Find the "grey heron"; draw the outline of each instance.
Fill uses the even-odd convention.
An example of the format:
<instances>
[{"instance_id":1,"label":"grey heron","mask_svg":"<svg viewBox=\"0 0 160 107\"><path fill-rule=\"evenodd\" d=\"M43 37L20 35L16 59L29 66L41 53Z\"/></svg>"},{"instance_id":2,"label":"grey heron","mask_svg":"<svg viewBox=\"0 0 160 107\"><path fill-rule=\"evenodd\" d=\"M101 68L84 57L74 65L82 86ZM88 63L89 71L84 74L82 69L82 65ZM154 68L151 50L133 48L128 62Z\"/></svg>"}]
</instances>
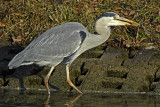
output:
<instances>
[{"instance_id":1,"label":"grey heron","mask_svg":"<svg viewBox=\"0 0 160 107\"><path fill-rule=\"evenodd\" d=\"M82 92L74 85L70 79L69 71L69 67L74 60L81 54L87 50L97 46L105 42L109 37L111 32L110 30L110 26L128 25L137 26L139 24L135 22L119 16L119 15L113 12L107 12L100 15L95 22L95 30L98 34L91 34L81 23L75 22L70 22L59 25L52 28L45 32L40 35L29 44L24 50L19 53L12 59L8 65L9 69L15 68L24 65L36 64L40 66L47 66L51 67L50 70L45 78L44 82L49 95L50 91L48 85L48 81L51 74L55 67L56 66L60 64L64 64L66 65L66 69L67 81L71 87L72 87L80 93L82 94Z\"/></svg>"}]
</instances>

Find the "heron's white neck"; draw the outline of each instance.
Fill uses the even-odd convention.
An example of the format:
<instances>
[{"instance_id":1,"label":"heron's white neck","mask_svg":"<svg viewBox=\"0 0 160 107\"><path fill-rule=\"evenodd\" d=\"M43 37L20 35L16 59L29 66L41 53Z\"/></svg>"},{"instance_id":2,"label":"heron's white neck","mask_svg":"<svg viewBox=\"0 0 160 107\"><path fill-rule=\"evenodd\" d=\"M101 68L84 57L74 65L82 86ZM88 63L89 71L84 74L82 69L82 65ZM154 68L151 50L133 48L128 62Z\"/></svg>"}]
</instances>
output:
<instances>
[{"instance_id":1,"label":"heron's white neck","mask_svg":"<svg viewBox=\"0 0 160 107\"><path fill-rule=\"evenodd\" d=\"M106 19L104 18L100 18L102 19L97 20L95 24L95 31L102 36L108 37L106 38L108 39L110 35L110 28L111 27L107 26Z\"/></svg>"},{"instance_id":2,"label":"heron's white neck","mask_svg":"<svg viewBox=\"0 0 160 107\"><path fill-rule=\"evenodd\" d=\"M85 44L86 47L87 45L87 49L93 48L97 46L102 44L103 43L109 38L110 32L110 28L109 27L105 27L99 26L96 31L96 32L100 34L89 34L87 39L86 40L84 44ZM99 33L100 32L102 33Z\"/></svg>"},{"instance_id":3,"label":"heron's white neck","mask_svg":"<svg viewBox=\"0 0 160 107\"><path fill-rule=\"evenodd\" d=\"M102 21L97 21L95 24L95 31L99 34L97 35L91 36L93 37L92 40L93 42L94 40L95 44L99 45L103 43L109 38L110 34L110 27L109 27Z\"/></svg>"},{"instance_id":4,"label":"heron's white neck","mask_svg":"<svg viewBox=\"0 0 160 107\"><path fill-rule=\"evenodd\" d=\"M88 33L88 36L87 37L83 43L81 47L82 49L81 53L87 50L95 47L102 44L103 43L109 38L110 34L110 28L105 25L102 24L104 23L97 23L96 21L95 28L95 29L98 34L94 34Z\"/></svg>"}]
</instances>

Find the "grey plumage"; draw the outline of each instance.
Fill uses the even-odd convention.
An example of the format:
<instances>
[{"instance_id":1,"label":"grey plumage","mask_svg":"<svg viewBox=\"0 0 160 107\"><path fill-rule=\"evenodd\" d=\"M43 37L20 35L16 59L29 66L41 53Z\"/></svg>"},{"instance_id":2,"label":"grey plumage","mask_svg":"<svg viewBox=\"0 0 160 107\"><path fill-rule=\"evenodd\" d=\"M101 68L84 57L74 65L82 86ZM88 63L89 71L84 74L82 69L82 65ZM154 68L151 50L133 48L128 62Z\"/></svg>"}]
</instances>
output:
<instances>
[{"instance_id":1,"label":"grey plumage","mask_svg":"<svg viewBox=\"0 0 160 107\"><path fill-rule=\"evenodd\" d=\"M138 24L130 20L120 17L116 13L112 12L108 12L103 14L98 18L97 19L95 23L95 29L98 34L93 34L89 33L87 29L81 24L76 22L71 22L60 25L52 28L45 32L39 36L34 40L21 52L14 57L8 65L10 69L21 66L22 65L36 64L42 66L50 66L51 68L48 74L45 79L45 83L48 93L50 95L50 91L48 85L48 80L55 66L59 64L65 64L66 68L67 80L70 86L71 86L75 89L80 93L82 93L71 81L69 75L69 65L82 53L87 50L97 46L103 43L109 38L110 34L110 26L126 25L130 25L137 26Z\"/></svg>"},{"instance_id":2,"label":"grey plumage","mask_svg":"<svg viewBox=\"0 0 160 107\"><path fill-rule=\"evenodd\" d=\"M70 63L65 61L64 58L71 57L80 47L80 46L88 33L88 32L84 26L82 24L74 22L70 22L52 28L42 34L30 43L23 51L16 55L13 59L9 64L9 68L12 68L17 67L21 65L26 65L34 63L39 65L43 66L47 65L52 66L56 64L58 63L56 62L67 64L65 63Z\"/></svg>"}]
</instances>

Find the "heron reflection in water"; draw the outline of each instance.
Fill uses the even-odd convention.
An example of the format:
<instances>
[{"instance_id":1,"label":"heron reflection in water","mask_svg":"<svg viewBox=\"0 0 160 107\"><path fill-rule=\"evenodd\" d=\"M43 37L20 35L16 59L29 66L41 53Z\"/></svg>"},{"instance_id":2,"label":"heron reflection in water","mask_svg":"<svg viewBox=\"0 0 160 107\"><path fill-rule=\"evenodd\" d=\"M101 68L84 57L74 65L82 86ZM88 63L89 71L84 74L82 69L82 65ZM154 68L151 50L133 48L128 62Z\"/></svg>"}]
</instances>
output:
<instances>
[{"instance_id":1,"label":"heron reflection in water","mask_svg":"<svg viewBox=\"0 0 160 107\"><path fill-rule=\"evenodd\" d=\"M79 96L73 97L75 98L68 100L70 101L65 102L64 106L65 105L68 107L73 107L75 105L73 104L77 104L76 103L82 95L82 94L77 95ZM47 99L44 104L45 104L45 107L50 107L50 101L49 103L50 99L50 95L48 95ZM52 98L51 100L53 101Z\"/></svg>"},{"instance_id":2,"label":"heron reflection in water","mask_svg":"<svg viewBox=\"0 0 160 107\"><path fill-rule=\"evenodd\" d=\"M62 64L66 65L66 69L67 81L71 87L72 87L76 90L81 94L83 93L74 85L70 79L69 71L69 67L75 59L85 51L102 44L103 43L109 38L111 32L110 27L111 26L130 25L135 26L139 25L135 22L127 19L119 16L119 15L113 12L108 12L103 14L95 20L95 31L99 34L91 34L82 24L75 22L70 22L59 25L52 28L40 35L29 44L24 50L19 53L12 59L8 65L10 69L18 67L22 65L26 65L35 64L41 66L47 66L52 67L45 78L45 85L49 95L50 91L48 85L48 81L51 74L54 69L56 65Z\"/></svg>"}]
</instances>

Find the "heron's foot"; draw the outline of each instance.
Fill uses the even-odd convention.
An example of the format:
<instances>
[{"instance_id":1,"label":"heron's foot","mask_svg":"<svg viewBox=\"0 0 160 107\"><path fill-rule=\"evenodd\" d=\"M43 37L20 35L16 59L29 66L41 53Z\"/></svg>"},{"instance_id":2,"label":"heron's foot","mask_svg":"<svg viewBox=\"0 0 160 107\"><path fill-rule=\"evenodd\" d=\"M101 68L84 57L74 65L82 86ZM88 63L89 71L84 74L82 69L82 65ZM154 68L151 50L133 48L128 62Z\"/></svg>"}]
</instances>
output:
<instances>
[{"instance_id":1,"label":"heron's foot","mask_svg":"<svg viewBox=\"0 0 160 107\"><path fill-rule=\"evenodd\" d=\"M67 81L69 85L75 89L78 93L83 94L82 91L81 91L74 85L70 79L69 77L67 80Z\"/></svg>"},{"instance_id":2,"label":"heron's foot","mask_svg":"<svg viewBox=\"0 0 160 107\"><path fill-rule=\"evenodd\" d=\"M84 93L77 88L78 90L77 91L81 94L82 94Z\"/></svg>"}]
</instances>

